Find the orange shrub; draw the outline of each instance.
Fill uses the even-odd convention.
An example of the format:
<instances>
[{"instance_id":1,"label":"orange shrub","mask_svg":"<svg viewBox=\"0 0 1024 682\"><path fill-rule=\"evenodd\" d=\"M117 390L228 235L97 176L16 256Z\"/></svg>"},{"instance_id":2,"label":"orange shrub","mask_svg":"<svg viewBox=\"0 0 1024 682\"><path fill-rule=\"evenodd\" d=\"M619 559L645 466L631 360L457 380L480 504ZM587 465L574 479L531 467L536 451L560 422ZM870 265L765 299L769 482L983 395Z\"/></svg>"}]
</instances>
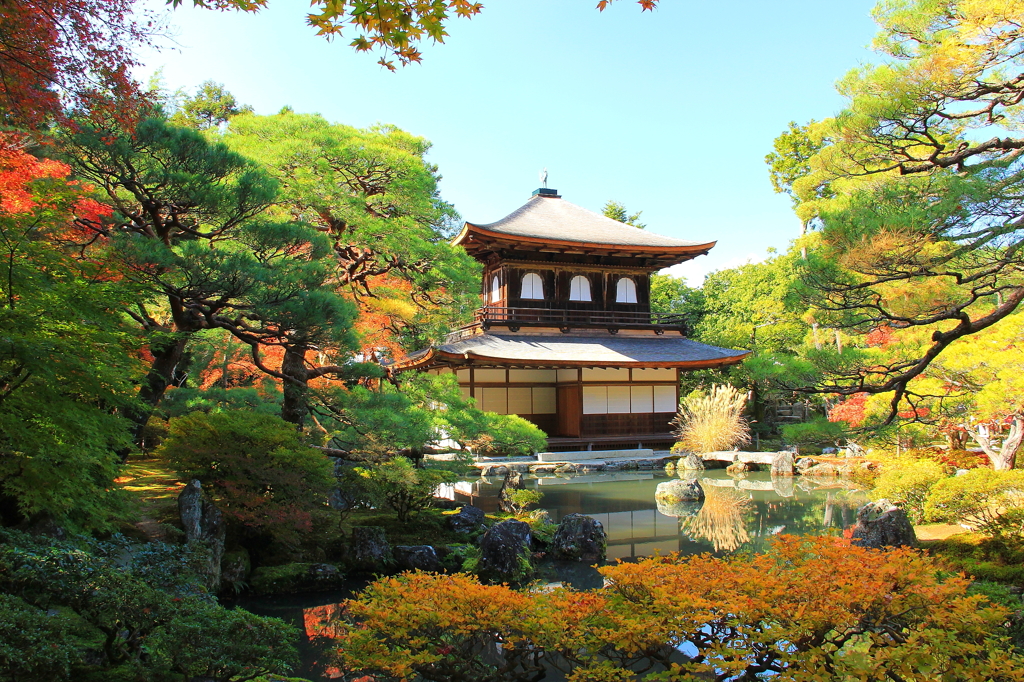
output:
<instances>
[{"instance_id":1,"label":"orange shrub","mask_svg":"<svg viewBox=\"0 0 1024 682\"><path fill-rule=\"evenodd\" d=\"M346 606L346 621L340 624L339 659L351 671L404 679L499 681L531 680L545 664L563 670L571 682L603 682L644 679L678 682L700 679L739 680L767 674L781 681L843 680L998 681L1024 680L1024 661L1010 653L1008 642L999 632L1008 612L966 592L966 578L942 574L932 560L907 549L881 551L852 546L843 538L780 536L763 555L716 558L710 555L656 557L601 569L610 586L604 590L580 593L562 589L540 593L517 592L505 586L484 586L468 575L443 576L415 573L379 580ZM692 658L679 653L696 650Z\"/></svg>"}]
</instances>

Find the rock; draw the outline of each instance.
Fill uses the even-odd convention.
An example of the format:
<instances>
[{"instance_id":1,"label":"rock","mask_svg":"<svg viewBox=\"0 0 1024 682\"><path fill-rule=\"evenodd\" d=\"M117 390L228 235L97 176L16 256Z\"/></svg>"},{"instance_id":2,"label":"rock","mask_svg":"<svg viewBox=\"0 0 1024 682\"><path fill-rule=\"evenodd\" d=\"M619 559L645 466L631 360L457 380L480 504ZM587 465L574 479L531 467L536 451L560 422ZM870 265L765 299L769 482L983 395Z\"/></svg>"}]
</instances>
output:
<instances>
[{"instance_id":1,"label":"rock","mask_svg":"<svg viewBox=\"0 0 1024 682\"><path fill-rule=\"evenodd\" d=\"M440 558L432 545L417 545L415 546L394 546L393 551L393 556L398 567L403 570L418 570L432 572L439 572L441 568Z\"/></svg>"},{"instance_id":2,"label":"rock","mask_svg":"<svg viewBox=\"0 0 1024 682\"><path fill-rule=\"evenodd\" d=\"M387 540L385 530L375 526L354 526L352 530L352 535L346 556L347 563L354 570L366 572L381 572L393 565L394 561L392 550Z\"/></svg>"},{"instance_id":3,"label":"rock","mask_svg":"<svg viewBox=\"0 0 1024 682\"><path fill-rule=\"evenodd\" d=\"M838 452L837 448L833 447L827 447L822 449L822 454L825 455L832 455L837 453Z\"/></svg>"},{"instance_id":4,"label":"rock","mask_svg":"<svg viewBox=\"0 0 1024 682\"><path fill-rule=\"evenodd\" d=\"M573 473L577 473L577 468L575 464L569 463L565 463L558 466L555 471L556 474Z\"/></svg>"},{"instance_id":5,"label":"rock","mask_svg":"<svg viewBox=\"0 0 1024 682\"><path fill-rule=\"evenodd\" d=\"M750 464L739 461L736 461L726 467L726 472L729 474L744 474L753 471L754 469Z\"/></svg>"},{"instance_id":6,"label":"rock","mask_svg":"<svg viewBox=\"0 0 1024 682\"><path fill-rule=\"evenodd\" d=\"M605 462L604 467L604 471L620 471L628 468L624 462L608 461L610 462Z\"/></svg>"},{"instance_id":7,"label":"rock","mask_svg":"<svg viewBox=\"0 0 1024 682\"><path fill-rule=\"evenodd\" d=\"M451 530L460 533L472 533L482 528L485 521L485 513L482 509L469 505L464 505L457 513L448 517L448 524Z\"/></svg>"},{"instance_id":8,"label":"rock","mask_svg":"<svg viewBox=\"0 0 1024 682\"><path fill-rule=\"evenodd\" d=\"M677 479L659 483L656 489L655 497L656 501L663 501L669 505L681 502L704 502L705 495L700 483L695 479Z\"/></svg>"},{"instance_id":9,"label":"rock","mask_svg":"<svg viewBox=\"0 0 1024 682\"><path fill-rule=\"evenodd\" d=\"M529 468L529 472L535 474L552 474L556 472L558 466L554 464L540 464L538 465L533 465Z\"/></svg>"},{"instance_id":10,"label":"rock","mask_svg":"<svg viewBox=\"0 0 1024 682\"><path fill-rule=\"evenodd\" d=\"M504 476L508 474L510 470L507 466L501 465L488 465L480 468L480 474L482 477L493 476Z\"/></svg>"},{"instance_id":11,"label":"rock","mask_svg":"<svg viewBox=\"0 0 1024 682\"><path fill-rule=\"evenodd\" d=\"M577 464L575 470L578 473L590 473L597 472L606 470L604 464Z\"/></svg>"},{"instance_id":12,"label":"rock","mask_svg":"<svg viewBox=\"0 0 1024 682\"><path fill-rule=\"evenodd\" d=\"M792 452L786 451L782 451L775 454L773 458L770 471L772 476L793 476L795 472L794 467L794 456Z\"/></svg>"},{"instance_id":13,"label":"rock","mask_svg":"<svg viewBox=\"0 0 1024 682\"><path fill-rule=\"evenodd\" d=\"M511 495L514 491L525 489L522 474L516 471L509 471L506 475L504 479L498 495L498 504L499 510L508 513L513 513L517 511L511 500Z\"/></svg>"},{"instance_id":14,"label":"rock","mask_svg":"<svg viewBox=\"0 0 1024 682\"><path fill-rule=\"evenodd\" d=\"M794 465L798 472L803 473L807 469L816 465L816 461L810 458L806 457L797 458Z\"/></svg>"},{"instance_id":15,"label":"rock","mask_svg":"<svg viewBox=\"0 0 1024 682\"><path fill-rule=\"evenodd\" d=\"M857 521L852 533L852 543L869 548L898 547L913 547L917 545L917 539L913 527L904 511L887 500L883 499L867 504L857 510Z\"/></svg>"},{"instance_id":16,"label":"rock","mask_svg":"<svg viewBox=\"0 0 1024 682\"><path fill-rule=\"evenodd\" d=\"M237 594L244 587L251 572L251 561L248 552L244 549L224 553L221 563L221 585L225 588L231 587Z\"/></svg>"},{"instance_id":17,"label":"rock","mask_svg":"<svg viewBox=\"0 0 1024 682\"><path fill-rule=\"evenodd\" d=\"M209 497L203 491L199 480L193 479L184 488L177 498L179 514L185 533L187 544L200 546L205 549L206 559L200 571L208 588L213 592L219 591L221 584L221 563L224 555L226 531L226 524L220 511Z\"/></svg>"},{"instance_id":18,"label":"rock","mask_svg":"<svg viewBox=\"0 0 1024 682\"><path fill-rule=\"evenodd\" d=\"M869 461L865 461L860 463L860 469L867 471L873 471L879 469L879 463Z\"/></svg>"},{"instance_id":19,"label":"rock","mask_svg":"<svg viewBox=\"0 0 1024 682\"><path fill-rule=\"evenodd\" d=\"M548 551L553 559L565 561L581 561L591 564L605 561L607 541L606 534L601 523L591 517L581 514L573 513L563 517L555 532Z\"/></svg>"},{"instance_id":20,"label":"rock","mask_svg":"<svg viewBox=\"0 0 1024 682\"><path fill-rule=\"evenodd\" d=\"M660 468L661 464L660 460L646 459L635 460L636 468L639 470L652 470Z\"/></svg>"},{"instance_id":21,"label":"rock","mask_svg":"<svg viewBox=\"0 0 1024 682\"><path fill-rule=\"evenodd\" d=\"M801 473L806 476L829 477L839 476L841 474L839 467L829 463L819 463L803 470Z\"/></svg>"},{"instance_id":22,"label":"rock","mask_svg":"<svg viewBox=\"0 0 1024 682\"><path fill-rule=\"evenodd\" d=\"M706 469L703 459L694 453L686 453L680 457L676 464L677 471L681 470L690 471L698 471Z\"/></svg>"},{"instance_id":23,"label":"rock","mask_svg":"<svg viewBox=\"0 0 1024 682\"><path fill-rule=\"evenodd\" d=\"M494 583L509 582L521 582L533 572L529 561L531 534L530 526L524 522L513 520L506 520L492 526L482 537L480 543L480 557L478 563L477 572L481 580Z\"/></svg>"},{"instance_id":24,"label":"rock","mask_svg":"<svg viewBox=\"0 0 1024 682\"><path fill-rule=\"evenodd\" d=\"M280 566L260 567L251 572L250 586L257 595L285 594L299 592L332 590L341 587L344 575L336 565L322 563L291 563Z\"/></svg>"},{"instance_id":25,"label":"rock","mask_svg":"<svg viewBox=\"0 0 1024 682\"><path fill-rule=\"evenodd\" d=\"M666 516L683 519L695 516L699 513L703 505L703 501L670 501L663 499L656 499L656 508L658 512Z\"/></svg>"}]
</instances>

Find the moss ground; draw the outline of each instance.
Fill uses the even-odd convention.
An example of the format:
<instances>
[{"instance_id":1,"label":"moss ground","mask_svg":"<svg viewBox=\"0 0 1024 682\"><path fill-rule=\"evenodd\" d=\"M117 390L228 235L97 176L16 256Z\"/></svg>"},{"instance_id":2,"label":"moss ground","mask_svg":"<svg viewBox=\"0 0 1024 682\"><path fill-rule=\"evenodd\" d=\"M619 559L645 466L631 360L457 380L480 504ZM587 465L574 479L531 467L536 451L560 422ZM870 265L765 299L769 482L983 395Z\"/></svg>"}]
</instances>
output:
<instances>
[{"instance_id":1,"label":"moss ground","mask_svg":"<svg viewBox=\"0 0 1024 682\"><path fill-rule=\"evenodd\" d=\"M138 519L133 525L127 525L121 530L126 534L144 539L166 539L173 529L180 526L177 510L177 498L184 485L179 479L177 474L169 469L164 462L155 458L147 457L133 457L129 461L122 474L115 482L132 495L137 505Z\"/></svg>"}]
</instances>

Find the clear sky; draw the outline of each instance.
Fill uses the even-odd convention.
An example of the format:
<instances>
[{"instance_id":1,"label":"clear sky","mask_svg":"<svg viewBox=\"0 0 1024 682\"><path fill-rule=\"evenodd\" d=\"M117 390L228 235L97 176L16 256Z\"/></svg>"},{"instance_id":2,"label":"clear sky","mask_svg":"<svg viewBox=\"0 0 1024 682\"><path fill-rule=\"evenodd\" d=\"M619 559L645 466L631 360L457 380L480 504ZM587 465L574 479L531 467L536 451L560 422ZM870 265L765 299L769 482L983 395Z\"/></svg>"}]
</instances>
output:
<instances>
[{"instance_id":1,"label":"clear sky","mask_svg":"<svg viewBox=\"0 0 1024 682\"><path fill-rule=\"evenodd\" d=\"M286 106L359 127L388 122L433 141L429 159L440 167L442 193L468 221L493 222L522 205L539 184L538 171L548 168L550 185L571 202L598 212L610 198L637 212L652 231L684 239L719 241L712 253L674 271L696 286L706 272L763 257L769 247L784 249L800 228L786 196L773 194L763 158L788 122L831 116L844 105L833 84L849 70L876 57L867 49L876 28L869 15L874 0L734 0L726 4L694 0L662 0L656 11L643 13L635 2L618 0L602 14L591 0L492 0L473 20L452 19L446 44L425 46L423 63L389 72L376 65L376 56L355 54L344 39L328 43L304 24L304 0L270 0L269 7L255 15L181 7L169 13L162 0L150 0L151 6L169 15L178 47L143 54L143 80L160 67L167 87L192 89L207 78L224 84L239 100L268 115Z\"/></svg>"}]
</instances>

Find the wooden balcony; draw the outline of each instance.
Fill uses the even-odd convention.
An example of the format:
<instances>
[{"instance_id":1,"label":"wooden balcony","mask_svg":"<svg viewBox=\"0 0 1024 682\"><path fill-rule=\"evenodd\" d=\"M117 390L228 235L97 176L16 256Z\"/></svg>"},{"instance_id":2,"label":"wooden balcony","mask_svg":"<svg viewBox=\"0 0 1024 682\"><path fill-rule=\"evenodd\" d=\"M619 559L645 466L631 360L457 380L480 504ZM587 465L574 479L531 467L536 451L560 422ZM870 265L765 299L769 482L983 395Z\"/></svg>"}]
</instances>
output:
<instances>
[{"instance_id":1,"label":"wooden balcony","mask_svg":"<svg viewBox=\"0 0 1024 682\"><path fill-rule=\"evenodd\" d=\"M472 334L475 329L488 329L495 326L506 327L513 332L525 327L555 327L566 333L573 330L592 329L606 329L613 334L622 329L635 330L649 330L659 334L669 333L685 335L686 329L683 316L674 314L596 310L577 310L486 306L476 310L474 323L449 334L446 342L451 343Z\"/></svg>"}]
</instances>

